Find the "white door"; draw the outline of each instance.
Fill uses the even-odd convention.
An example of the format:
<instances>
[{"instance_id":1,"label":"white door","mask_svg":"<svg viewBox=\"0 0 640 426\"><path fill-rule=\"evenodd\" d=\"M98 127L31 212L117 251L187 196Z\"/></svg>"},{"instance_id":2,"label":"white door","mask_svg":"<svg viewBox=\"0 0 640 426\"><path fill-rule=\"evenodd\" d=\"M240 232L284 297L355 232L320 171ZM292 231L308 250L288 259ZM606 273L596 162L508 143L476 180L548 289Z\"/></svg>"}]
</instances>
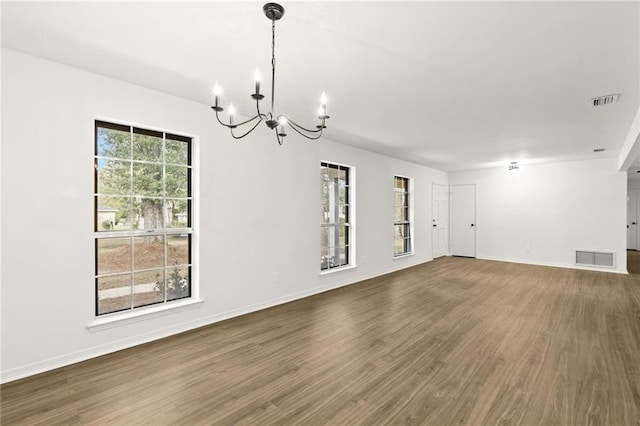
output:
<instances>
[{"instance_id":1,"label":"white door","mask_svg":"<svg viewBox=\"0 0 640 426\"><path fill-rule=\"evenodd\" d=\"M476 226L475 221L476 199L476 188L475 184L464 184L460 185L452 185L450 194L451 204L451 220L450 224L451 236L451 254L455 256L475 257L475 234Z\"/></svg>"},{"instance_id":2,"label":"white door","mask_svg":"<svg viewBox=\"0 0 640 426\"><path fill-rule=\"evenodd\" d=\"M441 257L446 255L448 251L448 223L449 219L448 208L449 203L447 189L445 185L433 184L432 197L432 212L433 216L432 221L432 240L433 258Z\"/></svg>"},{"instance_id":3,"label":"white door","mask_svg":"<svg viewBox=\"0 0 640 426\"><path fill-rule=\"evenodd\" d=\"M637 250L637 231L638 227L637 222L637 203L638 193L635 191L629 191L627 199L627 249Z\"/></svg>"}]
</instances>

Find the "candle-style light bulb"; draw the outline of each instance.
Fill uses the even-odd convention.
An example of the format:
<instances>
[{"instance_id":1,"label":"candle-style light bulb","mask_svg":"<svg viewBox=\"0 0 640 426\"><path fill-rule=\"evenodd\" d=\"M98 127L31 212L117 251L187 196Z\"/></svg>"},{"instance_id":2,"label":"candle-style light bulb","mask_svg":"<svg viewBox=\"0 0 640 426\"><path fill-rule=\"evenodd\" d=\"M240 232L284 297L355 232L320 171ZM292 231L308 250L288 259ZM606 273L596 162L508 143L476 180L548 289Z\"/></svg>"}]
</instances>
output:
<instances>
[{"instance_id":1,"label":"candle-style light bulb","mask_svg":"<svg viewBox=\"0 0 640 426\"><path fill-rule=\"evenodd\" d=\"M326 106L327 102L327 97L325 92L323 91L322 95L321 96L321 104L322 106Z\"/></svg>"},{"instance_id":2,"label":"candle-style light bulb","mask_svg":"<svg viewBox=\"0 0 640 426\"><path fill-rule=\"evenodd\" d=\"M258 95L260 94L260 90L261 74L258 68L257 67L254 73L255 87L255 94Z\"/></svg>"},{"instance_id":3,"label":"candle-style light bulb","mask_svg":"<svg viewBox=\"0 0 640 426\"><path fill-rule=\"evenodd\" d=\"M213 90L215 102L215 107L218 107L219 105L220 96L222 92L222 90L218 84L217 80L214 85Z\"/></svg>"},{"instance_id":4,"label":"candle-style light bulb","mask_svg":"<svg viewBox=\"0 0 640 426\"><path fill-rule=\"evenodd\" d=\"M234 108L233 104L230 104L228 109L230 121L230 124L233 125L233 120L234 116L236 113L235 106Z\"/></svg>"},{"instance_id":5,"label":"candle-style light bulb","mask_svg":"<svg viewBox=\"0 0 640 426\"><path fill-rule=\"evenodd\" d=\"M286 136L285 129L286 123L287 125L287 121L286 117L282 116L281 115L278 119L279 125L280 123L280 128L278 134L282 137Z\"/></svg>"}]
</instances>

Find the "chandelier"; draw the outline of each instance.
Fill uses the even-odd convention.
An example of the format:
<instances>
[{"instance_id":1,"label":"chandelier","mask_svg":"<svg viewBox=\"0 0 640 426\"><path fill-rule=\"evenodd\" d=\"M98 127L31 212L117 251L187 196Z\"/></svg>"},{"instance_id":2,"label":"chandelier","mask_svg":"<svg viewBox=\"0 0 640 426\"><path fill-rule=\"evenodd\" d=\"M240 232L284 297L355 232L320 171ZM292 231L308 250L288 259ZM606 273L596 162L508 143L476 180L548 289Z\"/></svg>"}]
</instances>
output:
<instances>
[{"instance_id":1,"label":"chandelier","mask_svg":"<svg viewBox=\"0 0 640 426\"><path fill-rule=\"evenodd\" d=\"M224 110L220 105L221 89L216 82L214 89L215 105L211 107L215 112L218 122L229 129L234 139L241 139L250 133L264 120L267 126L275 131L278 143L281 146L286 135L287 126L306 138L314 140L321 138L326 121L329 117L326 113L327 98L323 91L317 116L319 121L313 130L300 125L284 114L274 116L274 103L275 67L276 63L275 56L275 22L284 16L284 9L281 5L274 3L268 3L263 6L263 12L272 23L272 54L271 107L269 112L263 113L260 109L260 101L265 97L260 92L261 75L258 69L254 74L255 84L255 93L251 94L251 98L256 101L256 115L249 119L238 123L233 120L236 113L235 109L231 103L228 109L228 123L223 122L220 118L220 113ZM238 135L233 130L240 127L249 128L246 132Z\"/></svg>"}]
</instances>

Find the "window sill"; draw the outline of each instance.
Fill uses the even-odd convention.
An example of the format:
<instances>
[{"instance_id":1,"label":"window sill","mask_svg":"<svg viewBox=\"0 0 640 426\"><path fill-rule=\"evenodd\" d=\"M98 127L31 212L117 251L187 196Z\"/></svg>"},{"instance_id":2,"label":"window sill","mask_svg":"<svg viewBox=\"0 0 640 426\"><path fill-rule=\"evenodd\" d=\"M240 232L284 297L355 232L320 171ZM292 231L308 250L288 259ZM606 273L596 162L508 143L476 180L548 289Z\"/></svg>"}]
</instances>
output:
<instances>
[{"instance_id":1,"label":"window sill","mask_svg":"<svg viewBox=\"0 0 640 426\"><path fill-rule=\"evenodd\" d=\"M328 270L321 271L319 275L321 276L325 275L329 275L338 272L354 269L358 266L355 265L350 265L346 266L337 268L332 268Z\"/></svg>"},{"instance_id":2,"label":"window sill","mask_svg":"<svg viewBox=\"0 0 640 426\"><path fill-rule=\"evenodd\" d=\"M109 315L97 317L92 321L87 324L87 329L91 332L95 332L130 324L170 314L196 308L203 304L205 300L199 299L188 299L183 301L137 309L123 313L116 313Z\"/></svg>"},{"instance_id":3,"label":"window sill","mask_svg":"<svg viewBox=\"0 0 640 426\"><path fill-rule=\"evenodd\" d=\"M396 259L400 259L409 257L414 256L414 253L412 252L410 253L409 253L398 255L393 257L394 261Z\"/></svg>"}]
</instances>

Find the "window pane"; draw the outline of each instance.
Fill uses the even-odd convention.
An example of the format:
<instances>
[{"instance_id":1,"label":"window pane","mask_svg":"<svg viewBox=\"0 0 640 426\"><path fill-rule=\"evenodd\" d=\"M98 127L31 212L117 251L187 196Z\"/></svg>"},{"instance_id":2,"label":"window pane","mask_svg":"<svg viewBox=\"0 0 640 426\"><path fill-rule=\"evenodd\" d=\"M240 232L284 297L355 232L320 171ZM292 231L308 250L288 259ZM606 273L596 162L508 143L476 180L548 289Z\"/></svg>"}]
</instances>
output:
<instances>
[{"instance_id":1,"label":"window pane","mask_svg":"<svg viewBox=\"0 0 640 426\"><path fill-rule=\"evenodd\" d=\"M321 256L327 256L328 254L329 240L329 231L327 227L321 227Z\"/></svg>"},{"instance_id":2,"label":"window pane","mask_svg":"<svg viewBox=\"0 0 640 426\"><path fill-rule=\"evenodd\" d=\"M342 266L343 265L347 265L348 263L348 246L343 246L339 248L339 256L338 265Z\"/></svg>"},{"instance_id":3,"label":"window pane","mask_svg":"<svg viewBox=\"0 0 640 426\"><path fill-rule=\"evenodd\" d=\"M189 170L187 167L173 166L166 166L166 190L167 196L185 198L189 196L188 192L189 186L189 177L188 179Z\"/></svg>"},{"instance_id":4,"label":"window pane","mask_svg":"<svg viewBox=\"0 0 640 426\"><path fill-rule=\"evenodd\" d=\"M96 190L98 194L125 195L130 195L131 191L131 170L129 161L106 159L96 159L95 168L96 166L96 177L97 181Z\"/></svg>"},{"instance_id":5,"label":"window pane","mask_svg":"<svg viewBox=\"0 0 640 426\"><path fill-rule=\"evenodd\" d=\"M163 201L159 198L139 198L133 200L133 211L136 219L134 223L134 229L163 229L164 220Z\"/></svg>"},{"instance_id":6,"label":"window pane","mask_svg":"<svg viewBox=\"0 0 640 426\"><path fill-rule=\"evenodd\" d=\"M190 263L189 258L189 249L190 235L169 235L166 237L167 245L167 267L179 265L187 265Z\"/></svg>"},{"instance_id":7,"label":"window pane","mask_svg":"<svg viewBox=\"0 0 640 426\"><path fill-rule=\"evenodd\" d=\"M338 207L339 221L340 224L344 224L344 223L348 222L348 217L349 207L344 205L342 205Z\"/></svg>"},{"instance_id":8,"label":"window pane","mask_svg":"<svg viewBox=\"0 0 640 426\"><path fill-rule=\"evenodd\" d=\"M348 187L345 186L339 183L338 188L338 202L341 204L348 204L349 202L348 191Z\"/></svg>"},{"instance_id":9,"label":"window pane","mask_svg":"<svg viewBox=\"0 0 640 426\"><path fill-rule=\"evenodd\" d=\"M349 228L346 226L339 227L338 245L343 246L348 244L349 242Z\"/></svg>"},{"instance_id":10,"label":"window pane","mask_svg":"<svg viewBox=\"0 0 640 426\"><path fill-rule=\"evenodd\" d=\"M404 193L399 192L395 192L394 197L395 206L400 207L400 206L404 206L406 203L406 197Z\"/></svg>"},{"instance_id":11,"label":"window pane","mask_svg":"<svg viewBox=\"0 0 640 426\"><path fill-rule=\"evenodd\" d=\"M164 267L164 236L154 236L134 237L134 270L148 269L155 268L160 268Z\"/></svg>"},{"instance_id":12,"label":"window pane","mask_svg":"<svg viewBox=\"0 0 640 426\"><path fill-rule=\"evenodd\" d=\"M113 238L98 239L96 244L97 256L97 275L109 274L119 272L131 271L132 260L131 253L131 237Z\"/></svg>"},{"instance_id":13,"label":"window pane","mask_svg":"<svg viewBox=\"0 0 640 426\"><path fill-rule=\"evenodd\" d=\"M184 199L167 199L165 202L165 228L185 228L189 226L190 212L190 204L188 200Z\"/></svg>"},{"instance_id":14,"label":"window pane","mask_svg":"<svg viewBox=\"0 0 640 426\"><path fill-rule=\"evenodd\" d=\"M134 273L134 307L138 307L165 301L164 300L164 291L163 287L164 275L164 269L139 272Z\"/></svg>"},{"instance_id":15,"label":"window pane","mask_svg":"<svg viewBox=\"0 0 640 426\"><path fill-rule=\"evenodd\" d=\"M163 166L156 164L133 163L133 191L134 195L144 195L160 197L163 195Z\"/></svg>"},{"instance_id":16,"label":"window pane","mask_svg":"<svg viewBox=\"0 0 640 426\"><path fill-rule=\"evenodd\" d=\"M403 220L403 207L396 206L394 209L394 222L399 222Z\"/></svg>"},{"instance_id":17,"label":"window pane","mask_svg":"<svg viewBox=\"0 0 640 426\"><path fill-rule=\"evenodd\" d=\"M95 231L131 230L132 222L130 208L131 199L127 197L118 197L98 196L96 199L96 218Z\"/></svg>"},{"instance_id":18,"label":"window pane","mask_svg":"<svg viewBox=\"0 0 640 426\"><path fill-rule=\"evenodd\" d=\"M325 224L330 223L329 218L329 206L326 204L321 204L321 224Z\"/></svg>"},{"instance_id":19,"label":"window pane","mask_svg":"<svg viewBox=\"0 0 640 426\"><path fill-rule=\"evenodd\" d=\"M341 171L336 168L332 167L328 167L327 170L329 181L336 182L340 178L341 172Z\"/></svg>"},{"instance_id":20,"label":"window pane","mask_svg":"<svg viewBox=\"0 0 640 426\"><path fill-rule=\"evenodd\" d=\"M123 274L110 277L97 278L98 294L98 315L131 308L131 274Z\"/></svg>"},{"instance_id":21,"label":"window pane","mask_svg":"<svg viewBox=\"0 0 640 426\"><path fill-rule=\"evenodd\" d=\"M320 176L322 184L323 183L325 183L329 181L329 172L327 167L321 167Z\"/></svg>"},{"instance_id":22,"label":"window pane","mask_svg":"<svg viewBox=\"0 0 640 426\"><path fill-rule=\"evenodd\" d=\"M184 142L169 140L168 138L166 141L166 162L169 163L188 165L188 144Z\"/></svg>"},{"instance_id":23,"label":"window pane","mask_svg":"<svg viewBox=\"0 0 640 426\"><path fill-rule=\"evenodd\" d=\"M328 245L331 249L331 247L335 247L339 245L339 237L340 233L338 228L334 226L329 226L331 227L327 227L328 241Z\"/></svg>"},{"instance_id":24,"label":"window pane","mask_svg":"<svg viewBox=\"0 0 640 426\"><path fill-rule=\"evenodd\" d=\"M97 156L106 157L131 158L131 136L129 131L118 130L98 127L97 131L96 152Z\"/></svg>"},{"instance_id":25,"label":"window pane","mask_svg":"<svg viewBox=\"0 0 640 426\"><path fill-rule=\"evenodd\" d=\"M394 238L394 255L404 254L409 253L411 249L410 230L410 224L402 224L400 225L395 225Z\"/></svg>"},{"instance_id":26,"label":"window pane","mask_svg":"<svg viewBox=\"0 0 640 426\"><path fill-rule=\"evenodd\" d=\"M162 162L162 148L163 140L161 136L160 137L147 135L134 133L133 136L133 160L140 160L158 162Z\"/></svg>"},{"instance_id":27,"label":"window pane","mask_svg":"<svg viewBox=\"0 0 640 426\"><path fill-rule=\"evenodd\" d=\"M400 238L396 238L394 241L394 255L396 255L396 256L404 253L404 240Z\"/></svg>"},{"instance_id":28,"label":"window pane","mask_svg":"<svg viewBox=\"0 0 640 426\"><path fill-rule=\"evenodd\" d=\"M190 282L191 282L190 275L190 267L184 267L180 268L176 267L168 268L166 272L167 276L166 282L167 300L173 300L188 297L190 297L191 293Z\"/></svg>"},{"instance_id":29,"label":"window pane","mask_svg":"<svg viewBox=\"0 0 640 426\"><path fill-rule=\"evenodd\" d=\"M396 188L396 190L405 191L407 191L406 190L408 186L408 179L399 177L395 177L394 182L394 188Z\"/></svg>"}]
</instances>

